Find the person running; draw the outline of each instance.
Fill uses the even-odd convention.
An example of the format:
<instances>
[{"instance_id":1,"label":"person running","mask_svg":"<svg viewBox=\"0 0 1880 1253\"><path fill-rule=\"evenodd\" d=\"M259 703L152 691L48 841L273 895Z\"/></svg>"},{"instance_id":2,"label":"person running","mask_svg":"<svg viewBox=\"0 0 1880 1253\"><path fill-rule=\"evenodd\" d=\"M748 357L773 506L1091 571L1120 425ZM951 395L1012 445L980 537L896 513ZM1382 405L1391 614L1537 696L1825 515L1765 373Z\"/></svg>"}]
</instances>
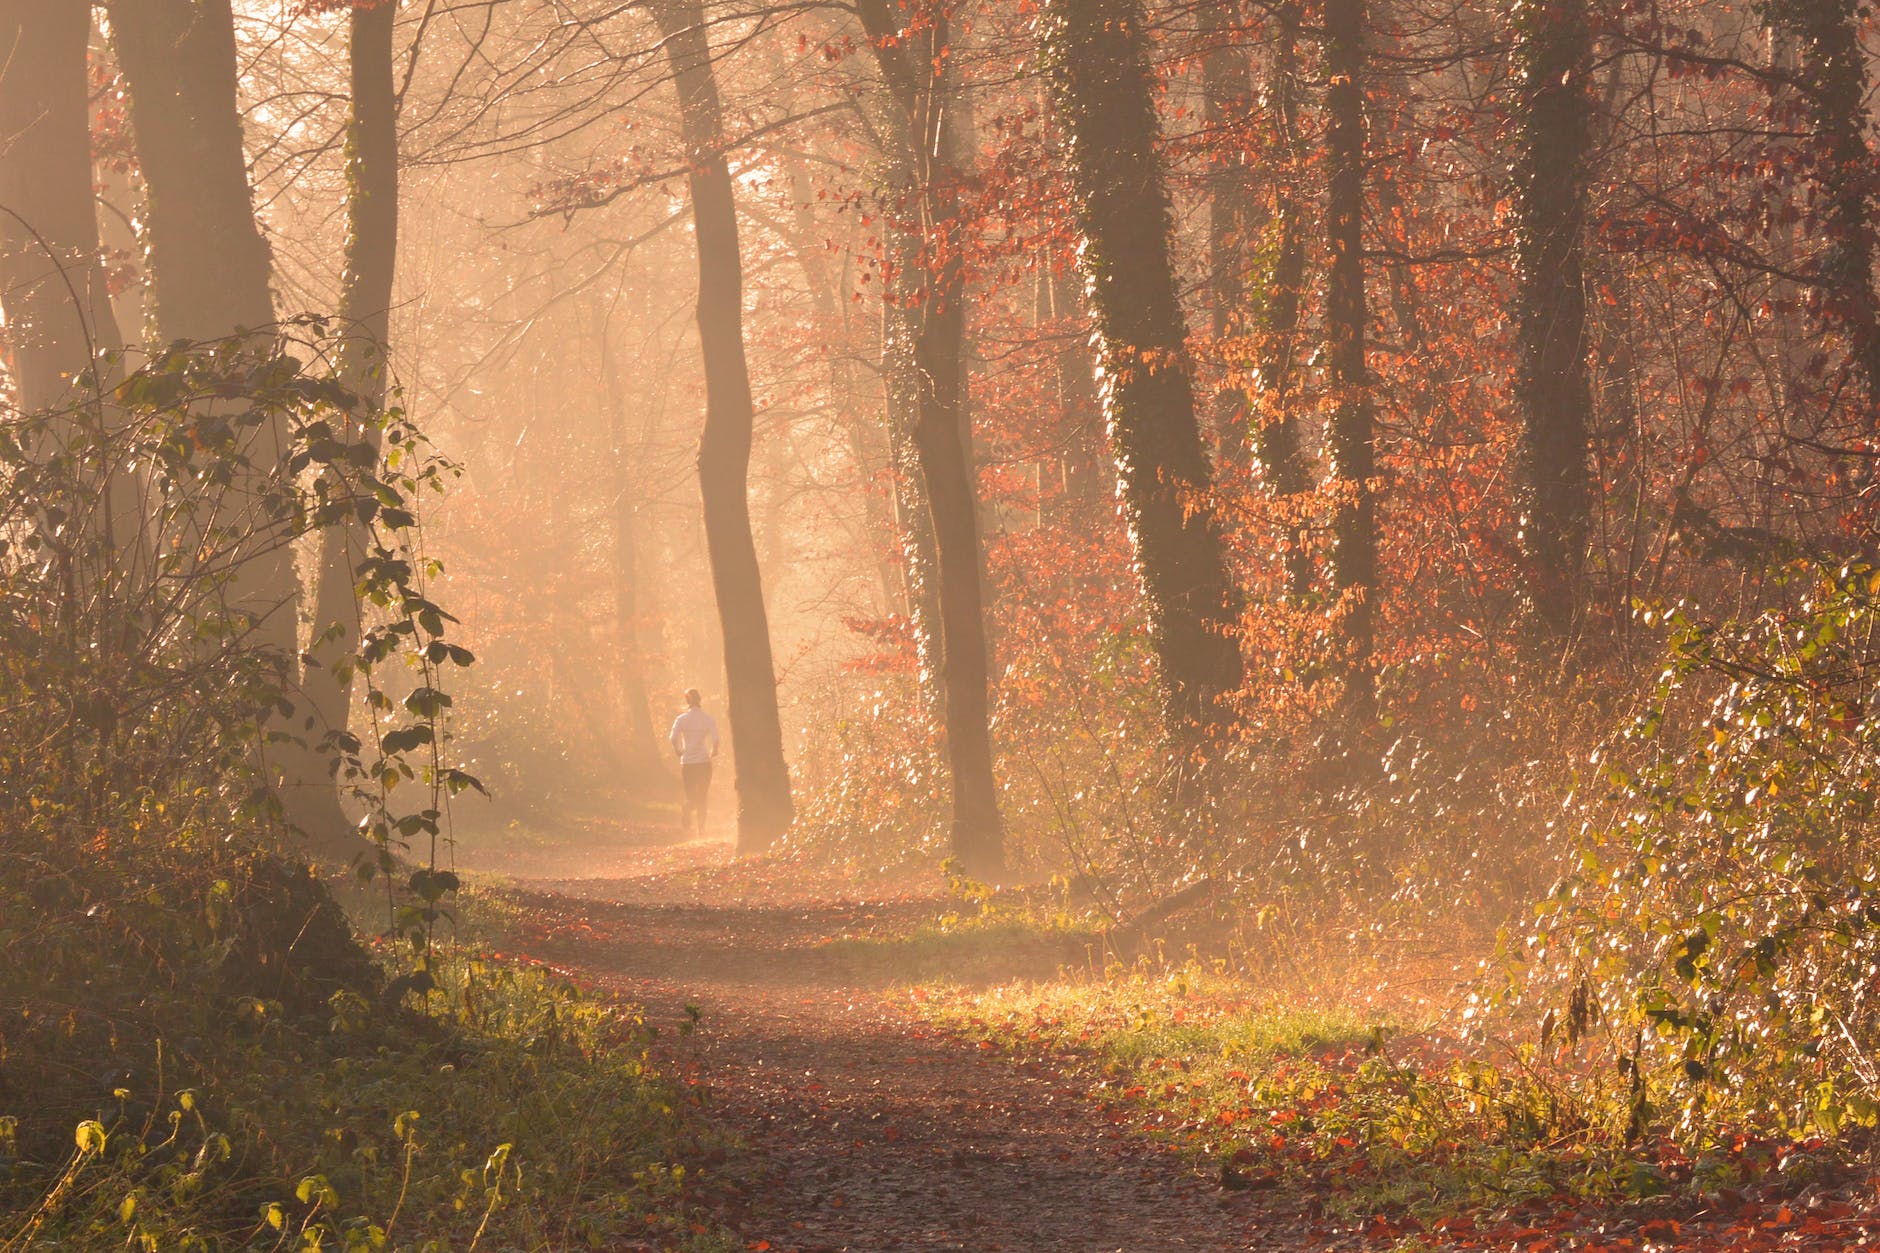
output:
<instances>
[{"instance_id":1,"label":"person running","mask_svg":"<svg viewBox=\"0 0 1880 1253\"><path fill-rule=\"evenodd\" d=\"M704 833L714 758L719 752L720 740L716 719L702 709L702 697L698 689L689 689L684 693L689 707L672 722L670 741L680 761L684 796L682 827L690 831L693 814L697 815L697 833Z\"/></svg>"}]
</instances>

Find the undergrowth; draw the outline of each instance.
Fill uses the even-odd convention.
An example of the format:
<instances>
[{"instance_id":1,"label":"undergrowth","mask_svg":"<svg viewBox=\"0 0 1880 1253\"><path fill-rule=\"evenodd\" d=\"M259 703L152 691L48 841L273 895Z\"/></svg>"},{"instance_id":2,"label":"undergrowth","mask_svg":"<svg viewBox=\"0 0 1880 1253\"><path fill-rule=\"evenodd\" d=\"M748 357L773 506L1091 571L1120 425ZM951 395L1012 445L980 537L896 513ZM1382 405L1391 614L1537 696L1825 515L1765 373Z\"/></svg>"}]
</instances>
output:
<instances>
[{"instance_id":1,"label":"undergrowth","mask_svg":"<svg viewBox=\"0 0 1880 1253\"><path fill-rule=\"evenodd\" d=\"M539 970L498 963L450 940L459 878L440 863L451 796L479 784L450 762L445 676L473 661L424 587L432 568L414 543L418 501L450 476L399 413L372 414L288 349L331 352L314 320L267 335L176 348L68 410L0 422L0 869L0 1249L373 1249L728 1248L711 1226L686 1214L691 1092L648 1067L648 1029L634 1016ZM308 653L350 639L330 667L360 704L321 736L271 576L292 575L291 550L338 528L355 539L359 632L313 630ZM385 933L368 943L302 859L300 813L324 848L350 850ZM336 802L343 795L363 817L349 834Z\"/></svg>"},{"instance_id":2,"label":"undergrowth","mask_svg":"<svg viewBox=\"0 0 1880 1253\"><path fill-rule=\"evenodd\" d=\"M686 1212L684 1159L700 1148L687 1112L696 1095L658 1075L648 1063L649 1032L637 1017L545 973L458 952L437 962L439 989L412 1009L392 1013L352 992L335 993L324 1012L295 1014L279 1002L252 1000L219 1007L177 1000L139 1007L155 1021L47 1022L31 1036L9 1031L6 1071L16 1113L0 1119L6 1172L0 1179L0 1248L323 1248L332 1249L613 1248L640 1239L664 1249L713 1250L735 1247ZM18 1102L19 1086L47 1066L77 1069L88 1079L61 1102Z\"/></svg>"},{"instance_id":3,"label":"undergrowth","mask_svg":"<svg viewBox=\"0 0 1880 1253\"><path fill-rule=\"evenodd\" d=\"M1115 1113L1194 1158L1228 1190L1267 1190L1340 1219L1439 1231L1537 1203L1619 1205L1681 1196L1693 1200L1801 1161L1820 1145L1740 1136L1692 1155L1667 1139L1629 1137L1627 1085L1612 1073L1546 1074L1532 1046L1485 1046L1434 1036L1415 1023L1390 1023L1336 1005L1304 1009L1225 969L1192 963L1172 968L1143 964L1094 980L1011 985L981 993L925 989L912 996L928 1015L986 1046L1020 1056L1046 1056L1080 1069Z\"/></svg>"}]
</instances>

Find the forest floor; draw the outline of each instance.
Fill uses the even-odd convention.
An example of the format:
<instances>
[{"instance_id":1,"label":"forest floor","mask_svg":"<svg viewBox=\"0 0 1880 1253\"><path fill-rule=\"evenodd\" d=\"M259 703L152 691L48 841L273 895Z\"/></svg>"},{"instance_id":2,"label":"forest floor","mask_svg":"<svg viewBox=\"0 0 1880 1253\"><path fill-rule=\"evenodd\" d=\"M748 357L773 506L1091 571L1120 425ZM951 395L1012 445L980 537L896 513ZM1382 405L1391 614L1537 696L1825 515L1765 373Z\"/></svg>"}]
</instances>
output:
<instances>
[{"instance_id":1,"label":"forest floor","mask_svg":"<svg viewBox=\"0 0 1880 1253\"><path fill-rule=\"evenodd\" d=\"M932 945L880 949L845 937L906 933L945 907L942 896L918 889L869 901L830 899L814 881L774 885L763 905L713 900L723 846L695 845L620 854L576 879L514 879L500 891L511 916L505 930L529 955L641 1006L663 1035L668 1061L706 1094L707 1117L736 1147L706 1170L699 1197L754 1250L958 1250L1052 1253L1056 1251L1299 1249L1301 1232L1264 1231L1275 1219L1246 1192L1230 1192L1090 1098L1086 1085L1043 1060L1015 1061L925 1021L900 988L944 971L969 985L1052 974L1083 957L1082 945L1060 936L978 946L978 952Z\"/></svg>"},{"instance_id":2,"label":"forest floor","mask_svg":"<svg viewBox=\"0 0 1880 1253\"><path fill-rule=\"evenodd\" d=\"M1429 1226L1352 1216L1347 1180L1331 1165L1274 1181L1236 1170L1152 1131L1173 1121L1141 1101L1142 1088L1104 1082L1087 1050L1021 1046L928 1008L927 997L970 1006L983 991L1022 980L1037 988L1078 983L1092 968L1087 936L1044 928L948 937L932 925L954 904L935 882L869 891L789 865L729 865L726 845L646 836L561 855L544 848L529 874L486 883L508 945L643 1009L661 1035L660 1056L690 1087L724 1144L696 1167L691 1196L755 1251L973 1250L1030 1253L1184 1250L1391 1251L1497 1247L1524 1251L1872 1247L1876 1225L1866 1187L1841 1178L1829 1228L1819 1223L1821 1199L1769 1200L1728 1215L1683 1202L1649 1201L1626 1212L1586 1212L1561 1196Z\"/></svg>"}]
</instances>

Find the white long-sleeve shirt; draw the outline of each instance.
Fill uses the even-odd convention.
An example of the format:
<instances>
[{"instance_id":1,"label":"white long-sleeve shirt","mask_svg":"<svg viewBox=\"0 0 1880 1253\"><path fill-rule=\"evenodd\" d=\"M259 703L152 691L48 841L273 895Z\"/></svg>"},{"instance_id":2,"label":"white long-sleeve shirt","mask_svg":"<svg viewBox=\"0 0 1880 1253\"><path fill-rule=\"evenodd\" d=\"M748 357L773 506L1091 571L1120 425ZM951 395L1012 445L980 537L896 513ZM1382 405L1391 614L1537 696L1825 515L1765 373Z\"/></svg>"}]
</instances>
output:
<instances>
[{"instance_id":1,"label":"white long-sleeve shirt","mask_svg":"<svg viewBox=\"0 0 1880 1253\"><path fill-rule=\"evenodd\" d=\"M699 764L711 761L718 751L720 743L718 727L714 717L699 708L693 707L680 714L671 725L670 740L682 765Z\"/></svg>"}]
</instances>

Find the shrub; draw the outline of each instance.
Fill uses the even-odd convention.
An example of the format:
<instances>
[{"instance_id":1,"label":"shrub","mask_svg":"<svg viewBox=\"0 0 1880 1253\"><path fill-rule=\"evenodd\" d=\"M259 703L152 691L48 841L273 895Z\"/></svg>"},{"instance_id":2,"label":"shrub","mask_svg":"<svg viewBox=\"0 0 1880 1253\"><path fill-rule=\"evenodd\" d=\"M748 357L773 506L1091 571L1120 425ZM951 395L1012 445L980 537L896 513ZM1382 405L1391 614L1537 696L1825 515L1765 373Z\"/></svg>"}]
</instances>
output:
<instances>
[{"instance_id":1,"label":"shrub","mask_svg":"<svg viewBox=\"0 0 1880 1253\"><path fill-rule=\"evenodd\" d=\"M1741 620L1703 622L1682 605L1667 612L1669 656L1646 709L1595 763L1611 793L1587 803L1572 867L1543 906L1528 997L1552 1006L1545 1030L1572 1042L1596 1033L1631 1085L1635 1134L1664 1118L1682 1138L1702 1141L1725 1120L1795 1134L1874 1124L1880 1081L1870 1057L1880 1038L1880 861L1876 861L1874 799L1880 780L1880 721L1873 713L1880 575L1865 565L1831 569L1795 567L1793 604Z\"/></svg>"}]
</instances>

